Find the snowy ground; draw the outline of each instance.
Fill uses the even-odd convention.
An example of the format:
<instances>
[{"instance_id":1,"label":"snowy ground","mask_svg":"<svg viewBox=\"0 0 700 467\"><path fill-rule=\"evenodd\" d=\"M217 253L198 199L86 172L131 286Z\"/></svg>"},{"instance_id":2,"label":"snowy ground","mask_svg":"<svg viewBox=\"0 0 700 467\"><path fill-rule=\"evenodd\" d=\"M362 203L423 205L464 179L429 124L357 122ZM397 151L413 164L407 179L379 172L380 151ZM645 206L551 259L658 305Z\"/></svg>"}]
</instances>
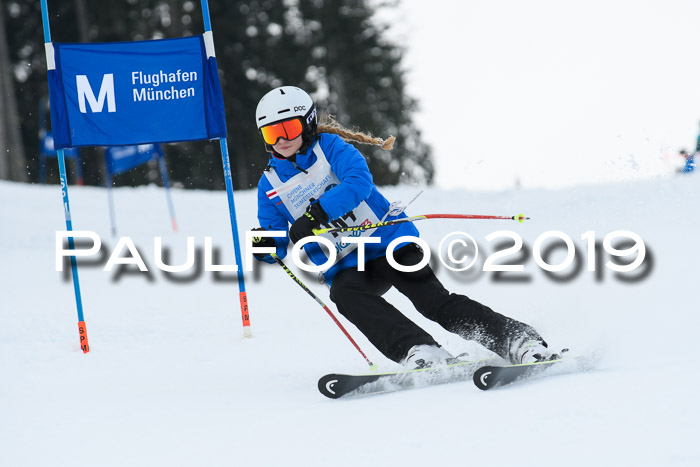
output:
<instances>
[{"instance_id":1,"label":"snowy ground","mask_svg":"<svg viewBox=\"0 0 700 467\"><path fill-rule=\"evenodd\" d=\"M234 262L225 193L174 191L173 196L181 232L171 233L163 191L153 187L115 190L119 235L132 237L152 272L117 275L95 266L81 266L80 277L91 350L86 356L79 349L73 286L55 268L55 231L65 229L59 187L0 183L0 284L0 466L189 466L358 465L661 466L700 465L696 443L700 430L698 393L697 334L700 323L697 288L700 177L690 177L549 191L513 191L489 194L428 188L409 209L409 215L437 212L510 215L523 212L533 218L529 222L431 220L416 224L435 250L445 233L467 230L484 249L477 266L494 247L484 237L501 228L518 232L531 250L524 262L526 282L495 282L493 273L455 274L440 266L437 274L451 290L462 292L504 313L535 325L554 348L569 347L575 352L604 351L600 368L590 373L559 376L483 393L467 382L352 400L328 400L316 391L317 378L328 372L367 372L367 365L323 311L275 265L264 266L246 277L254 338L243 339L236 281L216 282L211 273L178 283L154 267L153 237L161 236L174 253L170 263L184 262L186 237L193 236L199 249L208 235L222 252L222 262ZM651 254L642 266L650 269L646 278L626 283L610 270L587 272L584 232L595 231L597 240L620 228L640 234ZM567 282L554 282L537 267L531 253L536 237L549 230L561 230L574 240L584 267ZM108 256L118 241L110 235L106 193L101 188L69 187L75 229L97 231ZM391 292L389 297L454 353L486 354L483 350L429 324L401 297ZM235 195L241 232L255 225L255 194L251 191ZM361 346L384 371L396 366L382 357L350 324L342 320ZM409 201L419 188L402 187L383 190L389 199ZM325 287L302 275L307 284L334 309Z\"/></svg>"}]
</instances>

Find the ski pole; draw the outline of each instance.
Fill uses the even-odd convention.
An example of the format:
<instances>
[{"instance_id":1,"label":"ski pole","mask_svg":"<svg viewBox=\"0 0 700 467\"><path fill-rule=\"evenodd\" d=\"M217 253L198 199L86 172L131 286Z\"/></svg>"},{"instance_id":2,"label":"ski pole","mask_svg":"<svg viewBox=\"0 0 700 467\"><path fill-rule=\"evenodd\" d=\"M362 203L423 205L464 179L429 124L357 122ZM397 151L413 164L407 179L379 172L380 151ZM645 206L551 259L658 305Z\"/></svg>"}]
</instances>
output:
<instances>
[{"instance_id":1,"label":"ski pole","mask_svg":"<svg viewBox=\"0 0 700 467\"><path fill-rule=\"evenodd\" d=\"M322 300L315 295L285 264L276 254L272 253L271 255L275 260L293 280L313 298L325 310L335 323L364 358L372 370L376 370L377 366L373 364L352 337Z\"/></svg>"},{"instance_id":2,"label":"ski pole","mask_svg":"<svg viewBox=\"0 0 700 467\"><path fill-rule=\"evenodd\" d=\"M408 222L412 222L429 219L474 219L483 220L488 219L515 220L522 223L530 217L525 217L522 213L515 216L470 215L468 214L431 214L421 215L385 221L372 224L345 227L313 229L314 235L320 235L326 233L338 233L356 231L362 231L370 229L382 227Z\"/></svg>"}]
</instances>

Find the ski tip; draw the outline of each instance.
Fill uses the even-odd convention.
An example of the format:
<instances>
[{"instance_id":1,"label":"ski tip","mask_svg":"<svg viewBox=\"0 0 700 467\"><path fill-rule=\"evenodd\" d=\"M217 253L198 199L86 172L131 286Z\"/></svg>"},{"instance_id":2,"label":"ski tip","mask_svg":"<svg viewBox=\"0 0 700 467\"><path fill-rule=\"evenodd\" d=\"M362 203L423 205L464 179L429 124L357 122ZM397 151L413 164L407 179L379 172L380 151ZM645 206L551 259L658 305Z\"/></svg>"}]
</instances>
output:
<instances>
[{"instance_id":1,"label":"ski tip","mask_svg":"<svg viewBox=\"0 0 700 467\"><path fill-rule=\"evenodd\" d=\"M338 399L344 394L340 391L336 391L336 387L335 387L338 382L338 375L334 374L329 374L319 379L318 384L318 388L321 393L325 396L332 399Z\"/></svg>"},{"instance_id":2,"label":"ski tip","mask_svg":"<svg viewBox=\"0 0 700 467\"><path fill-rule=\"evenodd\" d=\"M489 379L493 374L496 368L489 366L479 368L474 374L473 377L473 381L476 386L480 389L485 391L492 387L489 383Z\"/></svg>"}]
</instances>

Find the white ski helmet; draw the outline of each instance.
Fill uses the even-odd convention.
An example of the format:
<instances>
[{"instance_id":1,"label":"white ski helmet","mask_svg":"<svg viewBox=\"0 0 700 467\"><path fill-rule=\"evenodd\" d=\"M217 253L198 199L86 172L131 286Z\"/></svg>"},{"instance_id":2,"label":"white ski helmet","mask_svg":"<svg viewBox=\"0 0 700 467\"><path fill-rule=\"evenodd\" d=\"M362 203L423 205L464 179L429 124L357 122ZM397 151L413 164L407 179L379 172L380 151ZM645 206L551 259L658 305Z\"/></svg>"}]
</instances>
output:
<instances>
[{"instance_id":1,"label":"white ski helmet","mask_svg":"<svg viewBox=\"0 0 700 467\"><path fill-rule=\"evenodd\" d=\"M294 86L283 86L271 90L260 99L256 109L256 122L258 130L268 151L272 151L271 145L266 142L262 134L261 128L279 122L299 118L302 124L302 135L304 143L301 150L305 150L314 138L318 122L316 108L312 98L303 90Z\"/></svg>"}]
</instances>

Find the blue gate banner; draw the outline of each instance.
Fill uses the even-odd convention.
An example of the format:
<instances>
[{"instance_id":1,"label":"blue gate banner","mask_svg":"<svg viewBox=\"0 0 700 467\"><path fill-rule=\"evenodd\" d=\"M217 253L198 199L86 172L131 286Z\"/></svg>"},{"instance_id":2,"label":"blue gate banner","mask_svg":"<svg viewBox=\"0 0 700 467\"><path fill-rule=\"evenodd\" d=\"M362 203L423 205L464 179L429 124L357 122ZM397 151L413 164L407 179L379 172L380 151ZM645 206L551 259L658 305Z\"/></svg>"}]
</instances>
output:
<instances>
[{"instance_id":1,"label":"blue gate banner","mask_svg":"<svg viewBox=\"0 0 700 467\"><path fill-rule=\"evenodd\" d=\"M135 146L113 146L105 149L105 160L107 169L110 174L118 174L129 170L147 162L155 157L153 156L162 157L163 155L160 145L154 144L146 144Z\"/></svg>"},{"instance_id":2,"label":"blue gate banner","mask_svg":"<svg viewBox=\"0 0 700 467\"><path fill-rule=\"evenodd\" d=\"M49 59L49 82L52 126L56 148L87 146L116 146L222 138L226 137L225 113L213 47L206 46L203 35L183 38L146 41L103 43L51 43L53 61Z\"/></svg>"}]
</instances>

